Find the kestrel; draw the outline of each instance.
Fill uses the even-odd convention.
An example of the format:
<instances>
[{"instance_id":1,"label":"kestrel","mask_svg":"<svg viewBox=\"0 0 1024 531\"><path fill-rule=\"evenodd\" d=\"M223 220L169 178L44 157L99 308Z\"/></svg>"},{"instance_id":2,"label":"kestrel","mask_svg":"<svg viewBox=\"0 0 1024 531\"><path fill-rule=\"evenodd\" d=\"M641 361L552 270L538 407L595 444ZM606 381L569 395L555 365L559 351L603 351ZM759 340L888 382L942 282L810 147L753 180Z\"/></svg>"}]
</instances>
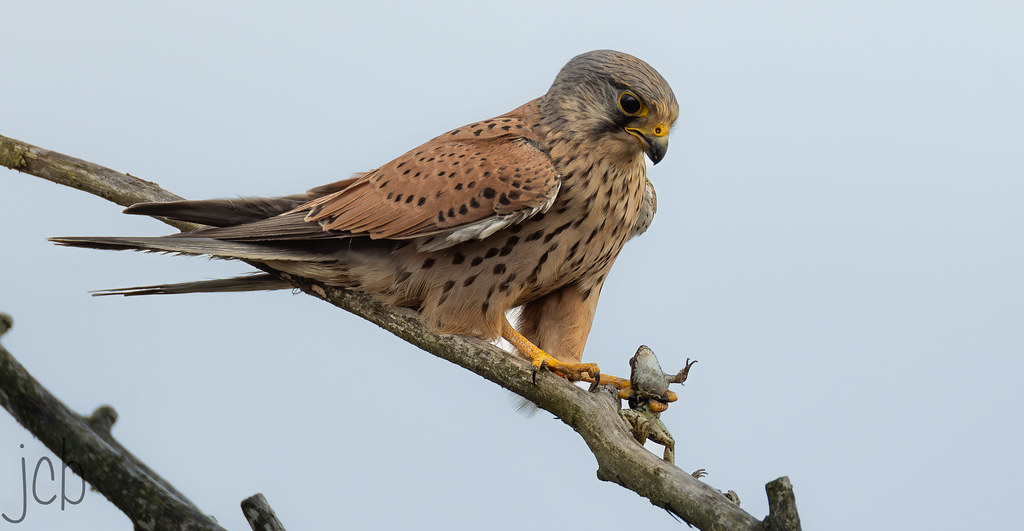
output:
<instances>
[{"instance_id":1,"label":"kestrel","mask_svg":"<svg viewBox=\"0 0 1024 531\"><path fill-rule=\"evenodd\" d=\"M538 369L545 367L572 380L602 381L597 365L580 363L601 290L612 264L628 239L645 231L656 209L656 195L646 176L645 153L656 165L666 154L670 129L678 116L677 100L665 79L646 62L621 52L602 50L577 55L561 69L547 93L503 115L450 130L374 170L294 196L136 204L125 213L161 216L210 226L200 230L160 237L113 237L53 238L57 244L104 249L157 251L243 260L265 273L230 279L114 290L109 293L128 295L293 288L278 272L373 294L389 304L416 308L435 332L473 335L488 340L504 337ZM517 328L510 325L506 313L521 306ZM628 380L610 378L619 387L628 386Z\"/></svg>"}]
</instances>

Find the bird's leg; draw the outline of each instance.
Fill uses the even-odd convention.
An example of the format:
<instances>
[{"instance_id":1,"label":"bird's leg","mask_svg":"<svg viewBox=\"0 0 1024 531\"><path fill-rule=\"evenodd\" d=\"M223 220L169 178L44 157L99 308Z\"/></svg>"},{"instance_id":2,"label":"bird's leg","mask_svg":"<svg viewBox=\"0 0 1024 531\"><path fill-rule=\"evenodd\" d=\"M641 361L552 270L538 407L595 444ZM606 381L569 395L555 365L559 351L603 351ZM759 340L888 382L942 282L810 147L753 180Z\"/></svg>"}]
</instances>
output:
<instances>
[{"instance_id":1,"label":"bird's leg","mask_svg":"<svg viewBox=\"0 0 1024 531\"><path fill-rule=\"evenodd\" d=\"M568 363L560 361L545 352L530 341L516 330L506 321L503 325L501 334L503 338L510 342L520 353L530 360L534 368L534 380L538 369L545 368L572 381L587 381L605 383L606 379L622 380L623 379L609 376L601 376L599 366L593 363ZM624 380L628 386L628 380Z\"/></svg>"},{"instance_id":2,"label":"bird's leg","mask_svg":"<svg viewBox=\"0 0 1024 531\"><path fill-rule=\"evenodd\" d=\"M630 380L610 375L601 374L598 365L593 363L569 363L558 360L542 350L515 329L507 321L503 324L501 336L510 342L519 352L530 360L533 365L533 376L535 381L537 371L542 368L546 368L559 375L571 381L584 381L592 383L590 390L593 391L599 385L605 384L615 386L619 391L620 398L625 399L631 395Z\"/></svg>"}]
</instances>

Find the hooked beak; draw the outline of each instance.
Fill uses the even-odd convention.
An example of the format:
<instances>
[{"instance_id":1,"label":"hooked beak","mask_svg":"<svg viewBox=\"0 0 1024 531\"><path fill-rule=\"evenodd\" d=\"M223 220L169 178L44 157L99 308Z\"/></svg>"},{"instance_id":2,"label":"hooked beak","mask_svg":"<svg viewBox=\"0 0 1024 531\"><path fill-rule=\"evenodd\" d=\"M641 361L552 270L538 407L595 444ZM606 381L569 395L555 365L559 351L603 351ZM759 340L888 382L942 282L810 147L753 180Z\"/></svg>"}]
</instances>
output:
<instances>
[{"instance_id":1,"label":"hooked beak","mask_svg":"<svg viewBox=\"0 0 1024 531\"><path fill-rule=\"evenodd\" d=\"M664 158L668 148L668 141L669 125L665 124L656 124L648 129L634 128L625 128L626 131L637 138L641 143L644 151L653 163L656 164Z\"/></svg>"}]
</instances>

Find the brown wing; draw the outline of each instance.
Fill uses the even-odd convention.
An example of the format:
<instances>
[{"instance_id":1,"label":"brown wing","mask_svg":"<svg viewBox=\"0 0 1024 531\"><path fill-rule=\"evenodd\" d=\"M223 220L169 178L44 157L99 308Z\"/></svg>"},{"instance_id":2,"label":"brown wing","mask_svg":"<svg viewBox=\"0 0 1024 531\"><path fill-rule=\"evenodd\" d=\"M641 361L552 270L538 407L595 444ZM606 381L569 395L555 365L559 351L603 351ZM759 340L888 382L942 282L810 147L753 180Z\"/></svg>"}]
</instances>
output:
<instances>
[{"instance_id":1,"label":"brown wing","mask_svg":"<svg viewBox=\"0 0 1024 531\"><path fill-rule=\"evenodd\" d=\"M308 192L309 200L279 215L240 224L200 230L188 235L230 241L268 241L324 239L368 236L372 238L417 239L418 249L427 251L441 249L463 241L482 238L546 210L553 202L562 183L551 159L538 148L533 132L521 115L528 115L532 102L508 115L476 123L445 133L375 170Z\"/></svg>"},{"instance_id":2,"label":"brown wing","mask_svg":"<svg viewBox=\"0 0 1024 531\"><path fill-rule=\"evenodd\" d=\"M360 174L355 177L316 187L302 194L269 198L255 197L231 199L192 200L148 203L136 203L123 211L127 214L159 216L216 227L231 227L274 218L312 200L349 187L364 174Z\"/></svg>"},{"instance_id":3,"label":"brown wing","mask_svg":"<svg viewBox=\"0 0 1024 531\"><path fill-rule=\"evenodd\" d=\"M404 239L446 233L447 245L473 238L482 238L505 226L518 222L551 206L560 185L560 178L550 158L525 136L530 130L523 120L513 117L499 117L457 129L436 138L367 174L345 189L312 201L297 208L293 212L309 211L304 220L319 223L323 230L370 237Z\"/></svg>"}]
</instances>

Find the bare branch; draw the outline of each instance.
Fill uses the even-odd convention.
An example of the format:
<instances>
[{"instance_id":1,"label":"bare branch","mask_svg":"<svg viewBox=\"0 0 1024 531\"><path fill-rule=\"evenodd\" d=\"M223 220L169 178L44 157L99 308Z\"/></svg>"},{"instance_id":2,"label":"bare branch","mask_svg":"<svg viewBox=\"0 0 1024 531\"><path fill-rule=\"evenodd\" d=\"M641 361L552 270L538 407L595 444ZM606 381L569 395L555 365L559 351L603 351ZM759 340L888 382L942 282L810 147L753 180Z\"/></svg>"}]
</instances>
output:
<instances>
[{"instance_id":1,"label":"bare branch","mask_svg":"<svg viewBox=\"0 0 1024 531\"><path fill-rule=\"evenodd\" d=\"M0 135L0 165L63 185L81 190L125 207L138 203L182 200L183 198L163 189L157 184L86 161L55 152ZM157 218L162 221L183 231L195 230L201 226L195 224Z\"/></svg>"},{"instance_id":2,"label":"bare branch","mask_svg":"<svg viewBox=\"0 0 1024 531\"><path fill-rule=\"evenodd\" d=\"M767 484L766 488L769 504L769 514L764 523L765 531L799 530L801 526L792 485L788 477L783 476Z\"/></svg>"},{"instance_id":3,"label":"bare branch","mask_svg":"<svg viewBox=\"0 0 1024 531\"><path fill-rule=\"evenodd\" d=\"M244 514L250 526L253 531L285 531L284 527L262 493L258 493L240 502Z\"/></svg>"},{"instance_id":4,"label":"bare branch","mask_svg":"<svg viewBox=\"0 0 1024 531\"><path fill-rule=\"evenodd\" d=\"M73 412L32 377L4 347L0 344L0 403L13 417L67 464L74 472L87 481L131 519L137 529L155 529L223 530L215 522L114 440L107 431L117 416L109 406L100 407L88 420ZM14 319L0 313L0 328L9 328Z\"/></svg>"},{"instance_id":5,"label":"bare branch","mask_svg":"<svg viewBox=\"0 0 1024 531\"><path fill-rule=\"evenodd\" d=\"M598 461L598 478L617 483L649 499L653 504L666 509L702 529L754 530L765 528L763 523L744 511L718 491L655 456L635 441L618 412L620 400L608 392L587 392L547 372L538 373L535 384L531 377L533 368L527 361L480 340L466 336L434 334L427 330L418 313L411 310L387 306L367 294L321 285L306 279L282 276L303 291L375 323L427 352L461 366L526 398L563 420L583 437ZM142 185L120 185L126 179L131 183L135 178L0 136L0 164L33 174L52 157L84 173L90 173L90 168L102 168L89 179L77 178L70 185L105 198L112 188L123 191L116 202L123 204L154 200L153 189ZM799 530L799 519L779 518L772 520L773 529ZM33 164L24 164L27 154L31 154ZM792 509L792 515L796 516L795 505L781 504ZM62 180L50 179L61 184L69 184ZM168 193L157 187L157 194ZM107 180L109 173L117 174Z\"/></svg>"}]
</instances>

